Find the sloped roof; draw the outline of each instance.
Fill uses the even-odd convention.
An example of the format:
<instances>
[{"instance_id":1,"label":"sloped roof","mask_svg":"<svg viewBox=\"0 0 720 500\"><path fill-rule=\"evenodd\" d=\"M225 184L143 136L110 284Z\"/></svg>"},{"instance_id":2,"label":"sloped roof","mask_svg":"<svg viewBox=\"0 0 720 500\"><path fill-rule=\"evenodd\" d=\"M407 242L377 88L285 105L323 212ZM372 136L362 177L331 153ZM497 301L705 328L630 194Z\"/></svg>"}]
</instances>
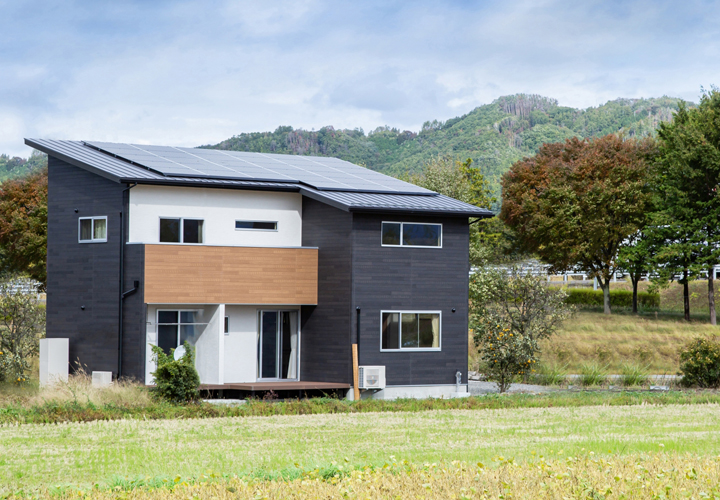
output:
<instances>
[{"instance_id":1,"label":"sloped roof","mask_svg":"<svg viewBox=\"0 0 720 500\"><path fill-rule=\"evenodd\" d=\"M304 195L347 211L372 211L418 213L475 217L491 217L490 210L482 209L336 158L221 151L200 149L59 140L25 139L27 145L74 165L119 183L132 183L300 192Z\"/></svg>"}]
</instances>

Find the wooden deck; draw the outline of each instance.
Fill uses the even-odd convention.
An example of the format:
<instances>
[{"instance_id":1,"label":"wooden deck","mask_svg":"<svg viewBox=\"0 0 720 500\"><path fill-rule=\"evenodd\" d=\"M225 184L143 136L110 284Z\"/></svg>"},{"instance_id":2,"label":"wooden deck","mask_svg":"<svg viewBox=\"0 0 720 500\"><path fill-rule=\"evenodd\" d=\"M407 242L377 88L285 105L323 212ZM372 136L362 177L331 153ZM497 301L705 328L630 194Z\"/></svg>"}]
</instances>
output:
<instances>
[{"instance_id":1,"label":"wooden deck","mask_svg":"<svg viewBox=\"0 0 720 500\"><path fill-rule=\"evenodd\" d=\"M328 390L349 389L351 384L341 383L323 382L301 381L265 381L263 382L241 383L215 384L204 384L200 385L200 390L234 390L259 392L262 391L291 391L314 390Z\"/></svg>"}]
</instances>

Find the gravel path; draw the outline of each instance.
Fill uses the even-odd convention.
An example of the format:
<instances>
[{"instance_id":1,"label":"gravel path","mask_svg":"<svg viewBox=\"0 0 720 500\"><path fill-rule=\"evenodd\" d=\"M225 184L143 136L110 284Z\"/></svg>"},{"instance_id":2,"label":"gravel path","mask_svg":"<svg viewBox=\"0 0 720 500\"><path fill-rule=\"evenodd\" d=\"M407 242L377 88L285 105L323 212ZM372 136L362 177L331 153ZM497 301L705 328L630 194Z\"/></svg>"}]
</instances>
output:
<instances>
[{"instance_id":1,"label":"gravel path","mask_svg":"<svg viewBox=\"0 0 720 500\"><path fill-rule=\"evenodd\" d=\"M499 392L497 386L494 382L477 381L469 380L468 390L470 394L475 395L490 394ZM543 393L552 392L551 388L545 386L516 383L511 385L507 392L512 393Z\"/></svg>"}]
</instances>

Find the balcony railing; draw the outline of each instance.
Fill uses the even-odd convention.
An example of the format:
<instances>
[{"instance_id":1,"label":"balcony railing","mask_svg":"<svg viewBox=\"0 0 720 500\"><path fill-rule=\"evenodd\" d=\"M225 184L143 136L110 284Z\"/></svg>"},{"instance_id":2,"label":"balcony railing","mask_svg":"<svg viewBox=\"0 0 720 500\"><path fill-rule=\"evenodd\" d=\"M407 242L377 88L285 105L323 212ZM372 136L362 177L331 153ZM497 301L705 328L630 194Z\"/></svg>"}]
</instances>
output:
<instances>
[{"instance_id":1,"label":"balcony railing","mask_svg":"<svg viewBox=\"0 0 720 500\"><path fill-rule=\"evenodd\" d=\"M162 304L212 304L317 305L318 277L318 250L314 248L279 248L175 245L150 245L145 245L145 264L144 291L145 303Z\"/></svg>"}]
</instances>

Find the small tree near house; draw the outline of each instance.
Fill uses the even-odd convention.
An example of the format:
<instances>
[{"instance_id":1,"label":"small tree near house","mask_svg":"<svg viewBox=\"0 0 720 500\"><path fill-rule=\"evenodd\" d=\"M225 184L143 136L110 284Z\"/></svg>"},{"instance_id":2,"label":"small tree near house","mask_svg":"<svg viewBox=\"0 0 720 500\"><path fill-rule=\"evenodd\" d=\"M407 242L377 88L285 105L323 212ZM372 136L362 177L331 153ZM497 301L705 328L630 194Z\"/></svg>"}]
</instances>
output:
<instances>
[{"instance_id":1,"label":"small tree near house","mask_svg":"<svg viewBox=\"0 0 720 500\"><path fill-rule=\"evenodd\" d=\"M27 382L32 358L39 353L39 339L45 334L45 308L38 303L36 295L23 290L23 279L5 279L0 282L0 381L6 380L16 384L22 384Z\"/></svg>"},{"instance_id":2,"label":"small tree near house","mask_svg":"<svg viewBox=\"0 0 720 500\"><path fill-rule=\"evenodd\" d=\"M539 341L553 335L561 325L572 313L573 309L565 303L566 293L562 290L548 288L543 278L523 273L515 266L509 268L486 269L472 276L470 286L471 311L470 322L474 332L474 340L489 379L497 383L500 392L505 392L516 377L533 373L540 351Z\"/></svg>"}]
</instances>

